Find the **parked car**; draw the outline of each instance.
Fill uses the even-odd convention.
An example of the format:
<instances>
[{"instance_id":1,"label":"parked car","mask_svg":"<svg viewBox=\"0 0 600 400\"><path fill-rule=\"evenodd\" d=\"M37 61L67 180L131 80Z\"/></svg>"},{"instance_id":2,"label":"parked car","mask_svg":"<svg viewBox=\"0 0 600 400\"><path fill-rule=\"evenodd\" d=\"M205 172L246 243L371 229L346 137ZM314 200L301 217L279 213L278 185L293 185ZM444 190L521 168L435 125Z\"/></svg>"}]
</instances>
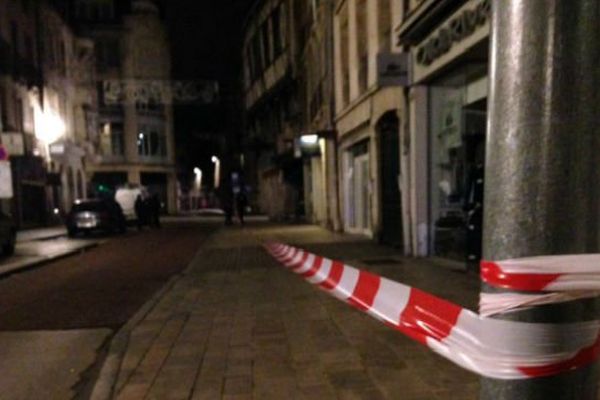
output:
<instances>
[{"instance_id":1,"label":"parked car","mask_svg":"<svg viewBox=\"0 0 600 400\"><path fill-rule=\"evenodd\" d=\"M119 204L113 200L105 199L89 199L87 200L78 200L72 205L71 209L66 218L66 224L69 236L73 237L81 232L86 233L93 231L102 231L111 233L116 232L123 233L126 229L126 221L122 210Z\"/></svg>"},{"instance_id":2,"label":"parked car","mask_svg":"<svg viewBox=\"0 0 600 400\"><path fill-rule=\"evenodd\" d=\"M135 210L135 202L138 196L141 196L144 200L150 197L147 189L143 186L135 185L127 185L118 188L115 193L115 200L121 207L125 216L127 222L132 222L137 220L137 216Z\"/></svg>"},{"instance_id":3,"label":"parked car","mask_svg":"<svg viewBox=\"0 0 600 400\"><path fill-rule=\"evenodd\" d=\"M4 213L0 211L0 247L2 251L2 256L9 256L13 254L15 249L17 231L16 230L16 226L12 218Z\"/></svg>"}]
</instances>

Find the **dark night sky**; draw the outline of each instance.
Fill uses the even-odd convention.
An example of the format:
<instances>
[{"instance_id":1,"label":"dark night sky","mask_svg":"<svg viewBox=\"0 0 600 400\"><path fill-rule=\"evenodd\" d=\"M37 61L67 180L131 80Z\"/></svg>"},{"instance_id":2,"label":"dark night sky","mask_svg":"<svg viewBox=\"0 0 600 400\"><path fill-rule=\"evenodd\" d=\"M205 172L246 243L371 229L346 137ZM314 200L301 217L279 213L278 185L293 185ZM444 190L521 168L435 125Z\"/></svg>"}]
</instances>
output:
<instances>
[{"instance_id":1,"label":"dark night sky","mask_svg":"<svg viewBox=\"0 0 600 400\"><path fill-rule=\"evenodd\" d=\"M164 9L170 37L173 62L172 74L174 79L215 80L219 82L221 94L219 104L212 106L196 106L175 107L175 128L178 153L178 163L184 173L190 173L195 165L206 171L211 169L210 156L215 153L223 159L237 150L237 144L241 131L241 51L242 27L245 16L254 0L161 0ZM225 149L218 143L218 138L228 137Z\"/></svg>"}]
</instances>

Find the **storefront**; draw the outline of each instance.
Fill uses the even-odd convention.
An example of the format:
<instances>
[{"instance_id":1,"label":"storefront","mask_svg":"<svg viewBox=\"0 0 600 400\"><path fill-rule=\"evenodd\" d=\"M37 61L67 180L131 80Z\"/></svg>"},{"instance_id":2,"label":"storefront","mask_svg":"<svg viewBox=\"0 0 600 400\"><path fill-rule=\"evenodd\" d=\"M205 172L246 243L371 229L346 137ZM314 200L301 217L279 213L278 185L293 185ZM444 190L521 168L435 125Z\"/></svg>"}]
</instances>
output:
<instances>
[{"instance_id":1,"label":"storefront","mask_svg":"<svg viewBox=\"0 0 600 400\"><path fill-rule=\"evenodd\" d=\"M422 222L426 229L413 229L415 242L422 242L426 254L476 264L481 256L484 170L486 131L487 87L490 5L488 0L468 0L450 15L440 19L412 48L413 58L413 86L411 93L412 142L417 148L413 150L412 157L424 161L412 163L426 169L427 174L414 173L412 183L413 198L418 200L413 204L413 215L422 215L421 219L414 217L415 221Z\"/></svg>"},{"instance_id":2,"label":"storefront","mask_svg":"<svg viewBox=\"0 0 600 400\"><path fill-rule=\"evenodd\" d=\"M433 254L459 260L464 260L469 257L478 262L481 237L481 209L483 201L481 188L483 183L483 169L485 144L487 83L485 67L466 65L456 73L447 76L431 85L429 92L430 110L429 114L430 174L430 248Z\"/></svg>"}]
</instances>

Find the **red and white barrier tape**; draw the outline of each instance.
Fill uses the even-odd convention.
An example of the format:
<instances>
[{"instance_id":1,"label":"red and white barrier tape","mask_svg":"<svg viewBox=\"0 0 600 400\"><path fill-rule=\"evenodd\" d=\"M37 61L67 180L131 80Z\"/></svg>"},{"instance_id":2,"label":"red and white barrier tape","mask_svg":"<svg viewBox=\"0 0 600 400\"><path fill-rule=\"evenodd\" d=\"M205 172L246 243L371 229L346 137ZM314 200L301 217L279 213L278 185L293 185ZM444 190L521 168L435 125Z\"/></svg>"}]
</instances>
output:
<instances>
[{"instance_id":1,"label":"red and white barrier tape","mask_svg":"<svg viewBox=\"0 0 600 400\"><path fill-rule=\"evenodd\" d=\"M536 292L532 294L506 293L482 293L480 300L480 314L488 316L521 308L546 304L559 303L578 299L596 297L600 295L600 254L583 254L577 255L542 256L493 262L481 261L481 280L491 286L519 291Z\"/></svg>"},{"instance_id":2,"label":"red and white barrier tape","mask_svg":"<svg viewBox=\"0 0 600 400\"><path fill-rule=\"evenodd\" d=\"M317 255L283 244L272 243L264 246L276 259L311 283L425 345L460 366L484 376L497 379L525 379L553 375L585 366L597 358L600 353L600 321L563 324L536 324L490 319L422 291Z\"/></svg>"}]
</instances>

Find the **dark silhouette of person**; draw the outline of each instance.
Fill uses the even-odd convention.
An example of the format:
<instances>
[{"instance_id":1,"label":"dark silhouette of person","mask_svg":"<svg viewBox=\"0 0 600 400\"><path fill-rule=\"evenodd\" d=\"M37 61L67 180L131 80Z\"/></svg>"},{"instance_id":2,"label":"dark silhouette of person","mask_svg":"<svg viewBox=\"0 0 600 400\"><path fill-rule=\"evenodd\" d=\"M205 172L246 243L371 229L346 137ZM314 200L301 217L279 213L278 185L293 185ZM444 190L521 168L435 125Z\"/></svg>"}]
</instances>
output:
<instances>
[{"instance_id":1,"label":"dark silhouette of person","mask_svg":"<svg viewBox=\"0 0 600 400\"><path fill-rule=\"evenodd\" d=\"M247 196L243 188L241 188L236 197L236 204L237 214L241 225L244 225L245 223L244 219L245 211L248 202L247 200Z\"/></svg>"},{"instance_id":2,"label":"dark silhouette of person","mask_svg":"<svg viewBox=\"0 0 600 400\"><path fill-rule=\"evenodd\" d=\"M232 225L233 221L232 222L233 210L233 193L231 187L227 182L223 182L219 190L219 195L221 206L223 210L225 217L225 225Z\"/></svg>"},{"instance_id":3,"label":"dark silhouette of person","mask_svg":"<svg viewBox=\"0 0 600 400\"><path fill-rule=\"evenodd\" d=\"M134 205L134 206L137 222L138 231L139 230L143 229L142 228L146 223L146 217L147 211L146 213L147 206L141 195L137 195Z\"/></svg>"},{"instance_id":4,"label":"dark silhouette of person","mask_svg":"<svg viewBox=\"0 0 600 400\"><path fill-rule=\"evenodd\" d=\"M160 218L161 206L161 202L160 198L157 194L153 194L148 200L148 212L150 220L149 223L153 226L157 228L161 228Z\"/></svg>"}]
</instances>

